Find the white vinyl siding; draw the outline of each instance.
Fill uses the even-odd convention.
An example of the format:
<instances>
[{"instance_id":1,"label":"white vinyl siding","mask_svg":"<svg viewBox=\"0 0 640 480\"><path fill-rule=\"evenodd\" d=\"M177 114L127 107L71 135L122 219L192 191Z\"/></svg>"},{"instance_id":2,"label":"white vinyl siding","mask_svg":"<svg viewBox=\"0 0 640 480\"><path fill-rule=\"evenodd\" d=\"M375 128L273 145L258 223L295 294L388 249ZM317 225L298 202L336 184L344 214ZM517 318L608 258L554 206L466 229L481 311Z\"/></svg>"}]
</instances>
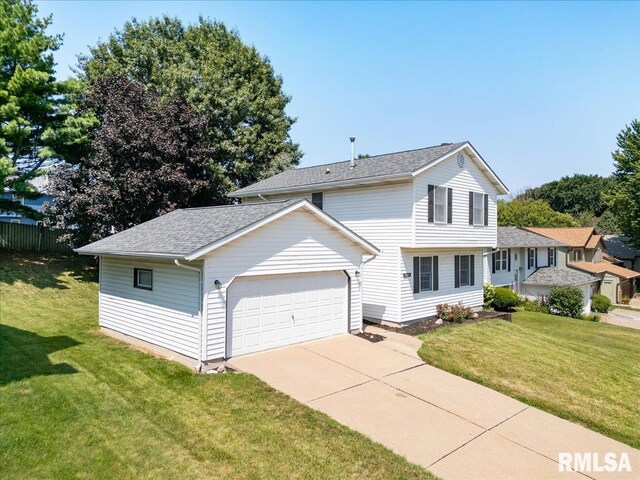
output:
<instances>
[{"instance_id":1,"label":"white vinyl siding","mask_svg":"<svg viewBox=\"0 0 640 480\"><path fill-rule=\"evenodd\" d=\"M413 293L413 281L412 277L402 278L401 287L401 322L407 322L432 316L436 314L436 305L443 303L454 304L460 303L467 307L478 308L483 304L482 260L482 249L459 250L441 249L403 249L400 276L413 271L413 257L438 256L439 272L438 291ZM475 286L455 288L454 267L454 255L474 255L474 262Z\"/></svg>"},{"instance_id":2,"label":"white vinyl siding","mask_svg":"<svg viewBox=\"0 0 640 480\"><path fill-rule=\"evenodd\" d=\"M429 248L474 247L495 247L497 236L497 221L496 212L497 192L493 185L472 159L468 158L463 168L459 168L454 155L414 177L413 193L415 205L414 212L415 229L413 246ZM452 223L428 223L428 188L429 184L452 188ZM477 192L488 195L488 226L481 226L469 225L469 192ZM484 196L479 204L484 213Z\"/></svg>"},{"instance_id":3,"label":"white vinyl siding","mask_svg":"<svg viewBox=\"0 0 640 480\"><path fill-rule=\"evenodd\" d=\"M226 325L227 321L226 310L227 290L237 276L245 276L295 274L326 271L346 272L351 279L350 318L350 330L360 329L362 316L360 285L355 273L358 269L364 252L361 247L355 244L332 228L318 220L312 213L301 211L295 211L214 251L206 257L204 271L207 312L207 360L222 358L232 352L225 352ZM217 279L222 285L218 291L213 284Z\"/></svg>"},{"instance_id":4,"label":"white vinyl siding","mask_svg":"<svg viewBox=\"0 0 640 480\"><path fill-rule=\"evenodd\" d=\"M169 262L165 262L113 257L101 257L100 268L99 318L100 326L108 328L142 340L177 352L192 358L197 358L200 301L199 284L199 274L193 271L182 269ZM153 290L134 288L134 271L137 268L153 271Z\"/></svg>"}]
</instances>

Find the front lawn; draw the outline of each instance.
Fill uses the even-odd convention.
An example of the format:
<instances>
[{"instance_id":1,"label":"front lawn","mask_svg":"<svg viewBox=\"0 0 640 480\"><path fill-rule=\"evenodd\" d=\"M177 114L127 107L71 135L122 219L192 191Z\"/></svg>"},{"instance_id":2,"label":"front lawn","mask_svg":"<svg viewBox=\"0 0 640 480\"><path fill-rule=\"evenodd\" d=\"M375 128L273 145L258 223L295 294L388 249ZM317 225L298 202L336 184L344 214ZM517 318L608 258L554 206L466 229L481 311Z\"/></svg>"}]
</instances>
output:
<instances>
[{"instance_id":1,"label":"front lawn","mask_svg":"<svg viewBox=\"0 0 640 480\"><path fill-rule=\"evenodd\" d=\"M97 296L96 271L83 259L60 257L41 258L0 253L0 468L3 478L168 478L433 478L429 473L346 427L274 390L253 376L242 374L198 375L181 365L144 354L101 334L97 327Z\"/></svg>"},{"instance_id":2,"label":"front lawn","mask_svg":"<svg viewBox=\"0 0 640 480\"><path fill-rule=\"evenodd\" d=\"M513 322L494 320L443 328L422 336L423 345L419 351L420 356L428 363L511 396L531 405L599 432L636 448L640 447L640 331L611 325L530 312L513 313Z\"/></svg>"}]
</instances>

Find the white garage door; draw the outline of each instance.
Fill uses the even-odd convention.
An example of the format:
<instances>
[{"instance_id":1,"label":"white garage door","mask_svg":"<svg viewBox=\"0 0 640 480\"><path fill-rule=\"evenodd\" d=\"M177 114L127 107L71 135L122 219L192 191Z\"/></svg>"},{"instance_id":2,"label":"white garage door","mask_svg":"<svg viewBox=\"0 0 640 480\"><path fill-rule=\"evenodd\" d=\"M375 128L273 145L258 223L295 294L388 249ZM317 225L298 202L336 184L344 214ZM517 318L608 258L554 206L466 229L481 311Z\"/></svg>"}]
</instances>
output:
<instances>
[{"instance_id":1,"label":"white garage door","mask_svg":"<svg viewBox=\"0 0 640 480\"><path fill-rule=\"evenodd\" d=\"M235 356L347 332L348 328L348 310L347 277L342 271L318 273L247 277L239 277L230 285L227 305L228 325L230 330L228 352Z\"/></svg>"}]
</instances>

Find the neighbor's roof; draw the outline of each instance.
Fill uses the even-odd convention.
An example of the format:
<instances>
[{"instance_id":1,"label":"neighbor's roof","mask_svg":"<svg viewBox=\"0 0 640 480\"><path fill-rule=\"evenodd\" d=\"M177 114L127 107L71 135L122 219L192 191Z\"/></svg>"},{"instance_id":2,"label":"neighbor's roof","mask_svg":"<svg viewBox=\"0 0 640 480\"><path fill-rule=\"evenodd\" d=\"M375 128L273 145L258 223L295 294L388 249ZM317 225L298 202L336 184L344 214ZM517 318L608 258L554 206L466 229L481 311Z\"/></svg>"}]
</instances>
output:
<instances>
[{"instance_id":1,"label":"neighbor's roof","mask_svg":"<svg viewBox=\"0 0 640 480\"><path fill-rule=\"evenodd\" d=\"M606 246L605 251L616 258L621 259L633 259L640 256L640 250L633 245L628 237L621 235L605 235L604 237Z\"/></svg>"},{"instance_id":2,"label":"neighbor's roof","mask_svg":"<svg viewBox=\"0 0 640 480\"><path fill-rule=\"evenodd\" d=\"M500 248L537 247L555 247L564 246L564 244L553 239L511 226L507 226L503 227L499 226L497 230L497 247Z\"/></svg>"},{"instance_id":3,"label":"neighbor's roof","mask_svg":"<svg viewBox=\"0 0 640 480\"><path fill-rule=\"evenodd\" d=\"M595 243L593 247L587 247L587 244L591 238L594 231L594 227L576 227L554 228L522 227L531 232L551 238L572 247L578 247L595 248Z\"/></svg>"},{"instance_id":4,"label":"neighbor's roof","mask_svg":"<svg viewBox=\"0 0 640 480\"><path fill-rule=\"evenodd\" d=\"M554 267L542 267L537 270L522 283L525 285L542 285L555 286L578 285L586 284L599 281L600 279L586 273Z\"/></svg>"},{"instance_id":5,"label":"neighbor's roof","mask_svg":"<svg viewBox=\"0 0 640 480\"><path fill-rule=\"evenodd\" d=\"M601 235L593 234L589 240L586 245L586 248L590 249L594 249L596 248L598 243L602 241L604 245L603 236Z\"/></svg>"},{"instance_id":6,"label":"neighbor's roof","mask_svg":"<svg viewBox=\"0 0 640 480\"><path fill-rule=\"evenodd\" d=\"M571 267L592 273L602 273L606 272L621 277L628 278L632 278L640 276L640 272L636 272L613 264L608 262L596 262L594 263L582 261L580 262L572 262L568 264Z\"/></svg>"},{"instance_id":7,"label":"neighbor's roof","mask_svg":"<svg viewBox=\"0 0 640 480\"><path fill-rule=\"evenodd\" d=\"M482 165L482 169L493 179L496 187L504 193L508 193L508 189L475 150L469 142L460 142L456 143L445 143L441 145L356 159L354 168L350 168L350 161L346 161L288 170L243 188L230 193L230 197L238 197L292 191L302 191L316 188L328 189L346 185L368 183L374 183L396 179L409 178L417 171L434 163L452 153L466 147L472 151Z\"/></svg>"},{"instance_id":8,"label":"neighbor's roof","mask_svg":"<svg viewBox=\"0 0 640 480\"><path fill-rule=\"evenodd\" d=\"M238 234L247 233L269 219L273 219L303 206L373 254L381 253L377 248L319 209L306 200L283 201L196 208L179 209L95 242L75 250L79 254L146 256L166 258L184 258L190 261L208 253L207 247L222 244L226 239L233 238Z\"/></svg>"}]
</instances>

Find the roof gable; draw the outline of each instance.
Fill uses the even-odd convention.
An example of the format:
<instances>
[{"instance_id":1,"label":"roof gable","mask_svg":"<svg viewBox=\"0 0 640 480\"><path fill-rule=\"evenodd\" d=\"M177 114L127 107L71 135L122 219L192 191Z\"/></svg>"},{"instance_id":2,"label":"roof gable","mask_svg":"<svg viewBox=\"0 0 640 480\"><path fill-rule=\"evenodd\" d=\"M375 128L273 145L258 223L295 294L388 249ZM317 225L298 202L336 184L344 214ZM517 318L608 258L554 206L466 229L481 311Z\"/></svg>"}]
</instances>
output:
<instances>
[{"instance_id":1,"label":"roof gable","mask_svg":"<svg viewBox=\"0 0 640 480\"><path fill-rule=\"evenodd\" d=\"M582 261L578 262L572 262L567 265L573 268L592 273L608 273L625 278L634 278L640 276L640 272L636 272L607 262L596 262L594 263Z\"/></svg>"},{"instance_id":2,"label":"roof gable","mask_svg":"<svg viewBox=\"0 0 640 480\"><path fill-rule=\"evenodd\" d=\"M355 167L351 168L350 161L345 161L289 170L230 193L230 197L241 197L300 191L324 190L357 184L378 183L402 179L409 180L430 166L435 164L466 148L472 159L480 164L484 174L490 174L493 182L502 193L508 193L506 187L468 142L447 143L436 146L374 156L355 160Z\"/></svg>"},{"instance_id":3,"label":"roof gable","mask_svg":"<svg viewBox=\"0 0 640 480\"><path fill-rule=\"evenodd\" d=\"M302 208L308 209L320 220L330 225L368 252L375 255L380 253L377 248L305 200L299 200L185 209L177 210L75 250L79 254L144 256L193 260L243 235L292 211Z\"/></svg>"}]
</instances>

